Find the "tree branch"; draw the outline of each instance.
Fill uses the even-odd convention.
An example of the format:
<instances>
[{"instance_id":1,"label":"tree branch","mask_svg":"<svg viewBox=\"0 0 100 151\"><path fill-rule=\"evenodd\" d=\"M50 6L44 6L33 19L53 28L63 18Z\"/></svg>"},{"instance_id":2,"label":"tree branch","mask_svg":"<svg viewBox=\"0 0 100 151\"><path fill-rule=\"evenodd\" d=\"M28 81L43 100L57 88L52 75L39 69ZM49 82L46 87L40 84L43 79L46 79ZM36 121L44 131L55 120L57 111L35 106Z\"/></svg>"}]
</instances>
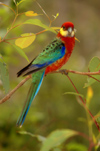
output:
<instances>
[{"instance_id":1,"label":"tree branch","mask_svg":"<svg viewBox=\"0 0 100 151\"><path fill-rule=\"evenodd\" d=\"M10 100L10 98L17 90L18 89L28 80L31 78L31 75L28 76L23 80L11 91L2 99L0 100L0 104L1 104L8 100L9 98Z\"/></svg>"},{"instance_id":2,"label":"tree branch","mask_svg":"<svg viewBox=\"0 0 100 151\"><path fill-rule=\"evenodd\" d=\"M59 70L52 73L61 73L66 75L66 73L69 74L67 73L72 73L77 74L90 76L92 78L91 74L92 75L100 75L100 71L94 72L82 72L70 70L62 69L63 70ZM8 100L17 90L19 88L29 79L32 77L30 76L28 76L23 80L10 92L2 99L0 100L0 104L1 104ZM96 79L95 78L95 80L96 80Z\"/></svg>"},{"instance_id":3,"label":"tree branch","mask_svg":"<svg viewBox=\"0 0 100 151\"><path fill-rule=\"evenodd\" d=\"M76 74L85 75L92 77L91 75L100 75L100 71L96 72L82 72L70 70L62 69L63 70L59 70L52 73L60 73L66 75L70 81L74 88L78 95L79 93L77 89L72 81L68 75L69 72L72 73ZM17 90L18 89L28 80L31 78L31 75L28 76L23 80L11 91L2 99L0 100L0 104L1 104L7 101ZM100 133L100 128L94 117L87 107L85 102L84 101L80 95L79 97L84 107L88 112L89 114L92 118L95 124L99 131Z\"/></svg>"},{"instance_id":4,"label":"tree branch","mask_svg":"<svg viewBox=\"0 0 100 151\"><path fill-rule=\"evenodd\" d=\"M93 75L100 75L100 70L96 72L82 72L70 70L62 69L63 70L54 71L54 73L63 73L64 75L64 72L68 73L72 73L82 75L88 75L86 76Z\"/></svg>"}]
</instances>

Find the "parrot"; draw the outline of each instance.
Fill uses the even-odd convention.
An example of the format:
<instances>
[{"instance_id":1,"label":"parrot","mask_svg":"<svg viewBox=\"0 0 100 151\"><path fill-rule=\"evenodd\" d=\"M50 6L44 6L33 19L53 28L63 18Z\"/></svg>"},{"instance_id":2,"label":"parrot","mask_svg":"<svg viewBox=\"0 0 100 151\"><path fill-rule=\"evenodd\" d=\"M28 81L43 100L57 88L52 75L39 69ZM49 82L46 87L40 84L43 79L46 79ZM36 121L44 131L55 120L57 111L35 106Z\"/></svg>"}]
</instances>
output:
<instances>
[{"instance_id":1,"label":"parrot","mask_svg":"<svg viewBox=\"0 0 100 151\"><path fill-rule=\"evenodd\" d=\"M30 87L26 98L25 103L24 105L21 113L16 124L16 125L21 127L23 124L32 102L37 94L40 88L44 78L47 74L51 73L61 68L68 60L72 53L73 49L75 45L75 39L76 39L75 35L76 29L74 29L74 24L71 22L67 22L63 23L59 31L56 36L45 48L41 53L37 56L25 67L17 73L17 77L21 76L26 76L31 74L32 78L31 86Z\"/></svg>"}]
</instances>

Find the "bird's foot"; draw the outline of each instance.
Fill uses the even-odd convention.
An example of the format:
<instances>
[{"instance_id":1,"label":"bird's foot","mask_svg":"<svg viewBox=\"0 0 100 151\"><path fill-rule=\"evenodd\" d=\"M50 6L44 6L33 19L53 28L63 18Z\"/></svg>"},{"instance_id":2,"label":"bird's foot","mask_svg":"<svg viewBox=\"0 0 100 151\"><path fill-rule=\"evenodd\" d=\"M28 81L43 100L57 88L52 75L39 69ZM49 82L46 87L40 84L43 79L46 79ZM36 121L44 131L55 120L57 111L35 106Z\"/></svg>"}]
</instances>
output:
<instances>
[{"instance_id":1,"label":"bird's foot","mask_svg":"<svg viewBox=\"0 0 100 151\"><path fill-rule=\"evenodd\" d=\"M65 69L61 69L63 70L60 70L61 73L67 75L68 75L68 71Z\"/></svg>"}]
</instances>

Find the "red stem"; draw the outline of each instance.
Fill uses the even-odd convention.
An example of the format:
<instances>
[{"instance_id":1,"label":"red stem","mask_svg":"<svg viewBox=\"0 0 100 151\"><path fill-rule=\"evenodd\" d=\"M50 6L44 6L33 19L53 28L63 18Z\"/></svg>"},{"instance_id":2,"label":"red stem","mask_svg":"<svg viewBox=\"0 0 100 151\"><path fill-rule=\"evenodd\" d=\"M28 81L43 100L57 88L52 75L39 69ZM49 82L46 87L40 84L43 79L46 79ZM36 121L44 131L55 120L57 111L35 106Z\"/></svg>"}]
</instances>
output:
<instances>
[{"instance_id":1,"label":"red stem","mask_svg":"<svg viewBox=\"0 0 100 151\"><path fill-rule=\"evenodd\" d=\"M80 99L83 104L83 105L88 112L92 118L95 124L98 129L99 133L100 131L100 130L99 126L94 117L87 107L84 101L80 95L79 97ZM77 93L78 95L79 93L77 89L72 81L68 75L66 75L73 86L75 90Z\"/></svg>"}]
</instances>

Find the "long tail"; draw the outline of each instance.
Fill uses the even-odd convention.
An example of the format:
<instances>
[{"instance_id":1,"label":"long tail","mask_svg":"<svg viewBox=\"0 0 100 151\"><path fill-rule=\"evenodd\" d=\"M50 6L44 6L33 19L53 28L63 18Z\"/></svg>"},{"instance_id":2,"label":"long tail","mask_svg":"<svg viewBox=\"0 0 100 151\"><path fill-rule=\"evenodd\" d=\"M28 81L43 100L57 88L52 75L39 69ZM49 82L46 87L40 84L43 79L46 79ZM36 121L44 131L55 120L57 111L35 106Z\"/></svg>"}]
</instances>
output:
<instances>
[{"instance_id":1,"label":"long tail","mask_svg":"<svg viewBox=\"0 0 100 151\"><path fill-rule=\"evenodd\" d=\"M33 74L32 75L32 83L29 90L25 103L20 116L16 124L18 126L22 126L23 124L29 109L33 100L37 94L39 90L42 83L45 71L44 69L42 70L41 70Z\"/></svg>"}]
</instances>

